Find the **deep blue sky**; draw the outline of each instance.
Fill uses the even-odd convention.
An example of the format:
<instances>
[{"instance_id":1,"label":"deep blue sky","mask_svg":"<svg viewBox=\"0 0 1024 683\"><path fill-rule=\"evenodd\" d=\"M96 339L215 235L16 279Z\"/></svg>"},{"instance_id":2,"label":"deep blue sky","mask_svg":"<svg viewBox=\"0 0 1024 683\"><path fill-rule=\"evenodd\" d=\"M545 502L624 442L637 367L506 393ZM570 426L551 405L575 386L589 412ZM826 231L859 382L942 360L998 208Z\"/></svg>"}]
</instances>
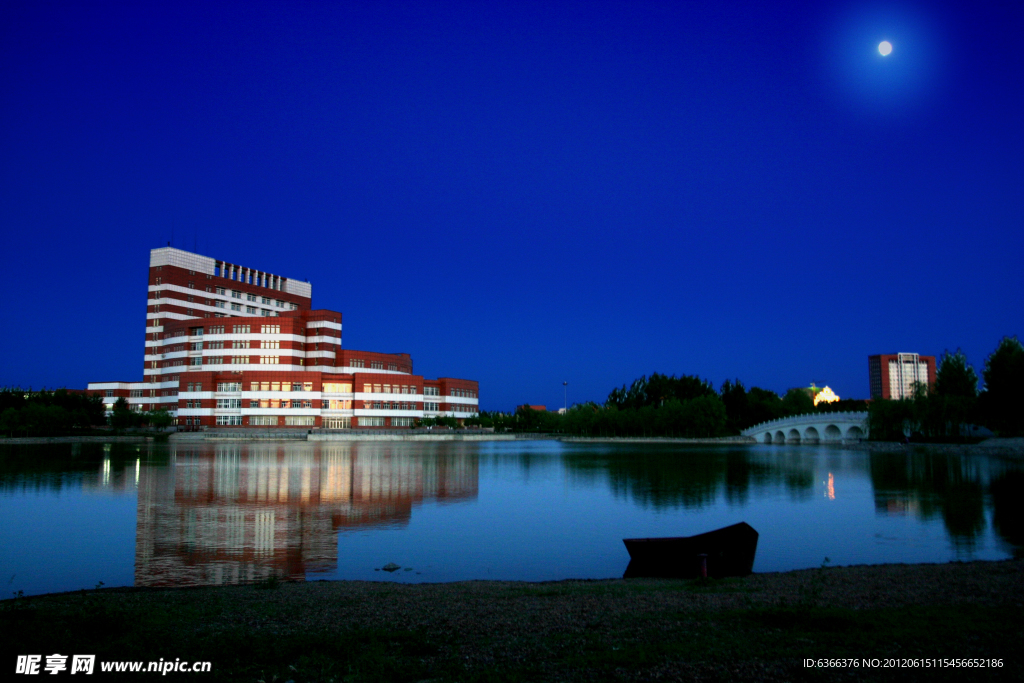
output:
<instances>
[{"instance_id":1,"label":"deep blue sky","mask_svg":"<svg viewBox=\"0 0 1024 683\"><path fill-rule=\"evenodd\" d=\"M90 380L141 379L147 252L173 238L175 246L313 282L314 306L343 311L347 348L411 352L417 373L479 379L484 409L509 409L522 402L562 405L562 380L569 380L569 401L603 400L611 388L651 372L699 374L719 385L727 377L778 391L816 381L847 397L867 397L867 355L905 351L935 354L961 346L978 369L1003 335L1024 333L1024 4L933 3L509 2L50 3L33 0L0 7L0 225L1 385L82 387ZM888 59L876 52L883 38L895 45Z\"/></svg>"}]
</instances>

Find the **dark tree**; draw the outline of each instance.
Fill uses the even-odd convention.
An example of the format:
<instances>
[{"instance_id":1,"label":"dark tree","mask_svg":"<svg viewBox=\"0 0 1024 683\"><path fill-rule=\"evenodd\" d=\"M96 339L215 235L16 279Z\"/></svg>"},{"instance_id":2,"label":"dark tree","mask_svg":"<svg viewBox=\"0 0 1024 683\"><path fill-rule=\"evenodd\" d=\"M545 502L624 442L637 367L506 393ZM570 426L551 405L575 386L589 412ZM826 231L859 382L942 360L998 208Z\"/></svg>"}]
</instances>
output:
<instances>
[{"instance_id":1,"label":"dark tree","mask_svg":"<svg viewBox=\"0 0 1024 683\"><path fill-rule=\"evenodd\" d=\"M987 425L1001 436L1014 436L1024 434L1024 364L1024 347L1015 336L1003 338L997 348L986 360L983 375L985 382L985 389L981 398L980 411Z\"/></svg>"},{"instance_id":2,"label":"dark tree","mask_svg":"<svg viewBox=\"0 0 1024 683\"><path fill-rule=\"evenodd\" d=\"M807 390L798 388L794 388L787 391L782 400L783 405L788 415L799 415L814 412L814 407L813 400Z\"/></svg>"},{"instance_id":3,"label":"dark tree","mask_svg":"<svg viewBox=\"0 0 1024 683\"><path fill-rule=\"evenodd\" d=\"M940 396L976 398L978 391L978 378L974 369L968 362L964 353L958 348L954 354L946 350L941 358L937 372L935 387L935 393Z\"/></svg>"},{"instance_id":4,"label":"dark tree","mask_svg":"<svg viewBox=\"0 0 1024 683\"><path fill-rule=\"evenodd\" d=\"M726 380L722 385L719 394L726 411L726 429L733 434L738 434L742 429L753 425L748 420L748 397L744 386L740 380L736 379L735 381Z\"/></svg>"}]
</instances>

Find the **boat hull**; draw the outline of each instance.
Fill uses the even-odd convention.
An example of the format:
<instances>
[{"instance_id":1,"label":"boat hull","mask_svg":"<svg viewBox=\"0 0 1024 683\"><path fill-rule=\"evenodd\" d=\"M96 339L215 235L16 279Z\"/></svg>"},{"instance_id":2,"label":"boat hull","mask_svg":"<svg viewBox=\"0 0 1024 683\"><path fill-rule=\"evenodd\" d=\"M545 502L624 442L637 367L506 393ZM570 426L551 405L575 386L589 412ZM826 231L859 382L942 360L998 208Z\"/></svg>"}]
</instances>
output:
<instances>
[{"instance_id":1,"label":"boat hull","mask_svg":"<svg viewBox=\"0 0 1024 683\"><path fill-rule=\"evenodd\" d=\"M631 558L624 578L647 576L652 577L695 578L702 576L706 565L706 575L715 578L749 575L752 571L759 534L749 524L741 523L694 536L678 537L622 539Z\"/></svg>"}]
</instances>

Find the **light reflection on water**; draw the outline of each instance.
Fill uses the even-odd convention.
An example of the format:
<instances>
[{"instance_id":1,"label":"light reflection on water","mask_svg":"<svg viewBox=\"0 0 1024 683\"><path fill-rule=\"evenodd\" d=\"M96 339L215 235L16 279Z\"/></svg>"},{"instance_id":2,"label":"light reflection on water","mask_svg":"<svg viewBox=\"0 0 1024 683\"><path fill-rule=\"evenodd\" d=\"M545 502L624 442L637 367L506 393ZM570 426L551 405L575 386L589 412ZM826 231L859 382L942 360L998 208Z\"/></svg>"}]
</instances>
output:
<instances>
[{"instance_id":1,"label":"light reflection on water","mask_svg":"<svg viewBox=\"0 0 1024 683\"><path fill-rule=\"evenodd\" d=\"M1021 465L987 458L915 453L882 454L824 446L759 446L703 449L653 445L567 444L539 441L474 443L218 443L191 445L98 445L7 447L0 450L0 570L10 592L40 593L105 585L176 586L251 582L275 576L292 580L337 579L444 581L481 578L539 580L620 576L629 560L620 539L632 536L688 535L746 520L762 533L754 571L773 571L830 564L998 559L1022 552ZM392 574L380 569L389 561L403 567Z\"/></svg>"}]
</instances>

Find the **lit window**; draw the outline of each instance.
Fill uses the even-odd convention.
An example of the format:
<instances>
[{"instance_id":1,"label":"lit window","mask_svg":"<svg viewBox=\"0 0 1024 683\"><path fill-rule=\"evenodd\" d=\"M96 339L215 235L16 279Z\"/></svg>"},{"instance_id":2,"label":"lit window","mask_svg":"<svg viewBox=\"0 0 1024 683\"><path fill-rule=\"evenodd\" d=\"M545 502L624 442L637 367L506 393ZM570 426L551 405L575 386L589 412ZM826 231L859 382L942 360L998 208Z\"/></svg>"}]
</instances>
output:
<instances>
[{"instance_id":1,"label":"lit window","mask_svg":"<svg viewBox=\"0 0 1024 683\"><path fill-rule=\"evenodd\" d=\"M260 364L279 364L280 360L280 356L261 356Z\"/></svg>"}]
</instances>

